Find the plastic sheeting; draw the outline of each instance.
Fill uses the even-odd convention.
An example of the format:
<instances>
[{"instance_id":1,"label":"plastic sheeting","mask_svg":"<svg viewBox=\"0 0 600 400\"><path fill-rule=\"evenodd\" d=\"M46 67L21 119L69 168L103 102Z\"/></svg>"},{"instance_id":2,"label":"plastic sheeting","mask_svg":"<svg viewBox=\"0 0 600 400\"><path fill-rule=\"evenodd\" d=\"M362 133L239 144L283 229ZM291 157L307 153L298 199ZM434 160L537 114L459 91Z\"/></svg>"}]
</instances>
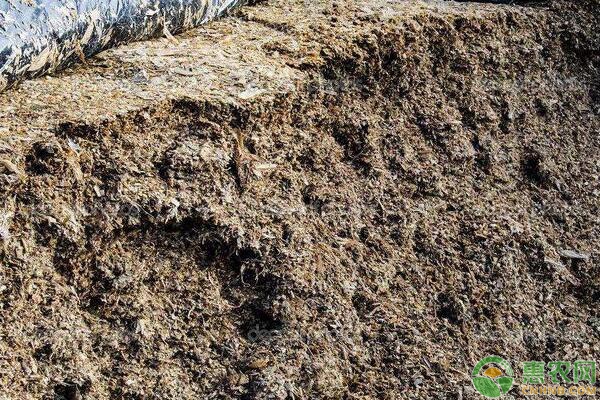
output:
<instances>
[{"instance_id":1,"label":"plastic sheeting","mask_svg":"<svg viewBox=\"0 0 600 400\"><path fill-rule=\"evenodd\" d=\"M24 79L35 77L61 68L102 51L120 44L170 33L177 33L204 23L221 15L231 8L246 1L244 0L0 0L0 91L5 89Z\"/></svg>"}]
</instances>

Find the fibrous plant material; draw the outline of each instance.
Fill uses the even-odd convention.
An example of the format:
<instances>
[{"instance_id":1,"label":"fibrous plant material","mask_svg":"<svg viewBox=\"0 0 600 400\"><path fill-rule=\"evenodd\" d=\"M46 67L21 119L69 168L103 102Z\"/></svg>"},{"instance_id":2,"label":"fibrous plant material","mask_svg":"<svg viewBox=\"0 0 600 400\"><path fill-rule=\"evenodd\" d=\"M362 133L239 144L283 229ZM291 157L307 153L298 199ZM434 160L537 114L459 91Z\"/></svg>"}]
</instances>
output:
<instances>
[{"instance_id":1,"label":"fibrous plant material","mask_svg":"<svg viewBox=\"0 0 600 400\"><path fill-rule=\"evenodd\" d=\"M600 155L600 37L598 1L558 1L547 7L432 1L344 0L271 0L176 37L134 43L112 49L59 75L28 81L0 95L0 399L120 399L319 400L478 399L470 377L474 366L486 355L500 355L521 375L520 360L595 360L600 352L600 250L599 201ZM519 397L517 384L510 394Z\"/></svg>"},{"instance_id":2,"label":"fibrous plant material","mask_svg":"<svg viewBox=\"0 0 600 400\"><path fill-rule=\"evenodd\" d=\"M19 0L10 1L3 0L0 3L0 91L20 80L41 75L58 69L78 60L82 60L101 51L119 44L148 38L158 35L172 37L172 33L177 33L197 26L221 15L229 9L243 2L239 0L69 0L43 1Z\"/></svg>"}]
</instances>

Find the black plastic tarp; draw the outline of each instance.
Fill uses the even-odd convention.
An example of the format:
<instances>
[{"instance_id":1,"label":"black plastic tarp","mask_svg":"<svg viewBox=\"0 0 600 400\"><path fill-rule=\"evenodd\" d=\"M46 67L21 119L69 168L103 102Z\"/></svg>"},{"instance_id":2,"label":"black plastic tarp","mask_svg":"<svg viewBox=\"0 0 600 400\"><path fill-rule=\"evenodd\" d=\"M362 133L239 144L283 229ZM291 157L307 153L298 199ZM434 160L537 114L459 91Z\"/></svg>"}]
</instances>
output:
<instances>
[{"instance_id":1,"label":"black plastic tarp","mask_svg":"<svg viewBox=\"0 0 600 400\"><path fill-rule=\"evenodd\" d=\"M177 33L204 23L221 15L231 8L244 2L246 0L0 0L0 91L5 89L24 79L35 77L59 69L79 60L120 44L170 33Z\"/></svg>"}]
</instances>

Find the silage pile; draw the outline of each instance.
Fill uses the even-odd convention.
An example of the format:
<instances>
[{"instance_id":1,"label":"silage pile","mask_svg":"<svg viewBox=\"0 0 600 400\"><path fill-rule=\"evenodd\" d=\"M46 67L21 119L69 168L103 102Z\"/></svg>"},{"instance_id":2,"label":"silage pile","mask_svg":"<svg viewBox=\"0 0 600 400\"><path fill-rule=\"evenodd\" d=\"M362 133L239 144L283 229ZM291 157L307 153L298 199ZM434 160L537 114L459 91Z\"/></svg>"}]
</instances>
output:
<instances>
[{"instance_id":1,"label":"silage pile","mask_svg":"<svg viewBox=\"0 0 600 400\"><path fill-rule=\"evenodd\" d=\"M600 165L598 2L556 2L534 7L443 2L325 1L312 4L275 0L239 11L236 16L171 42L141 43L109 53L67 74L29 83L0 99L5 114L0 121L0 190L4 199L0 210L0 384L4 398L319 399L473 398L469 372L481 357L495 353L515 362L536 359L592 359L599 353L598 276Z\"/></svg>"},{"instance_id":2,"label":"silage pile","mask_svg":"<svg viewBox=\"0 0 600 400\"><path fill-rule=\"evenodd\" d=\"M231 9L242 4L241 0L150 0L126 0L114 1L92 0L77 1L71 0L57 0L49 2L25 0L15 0L0 2L0 91L16 84L24 79L40 76L63 68L76 62L85 62L86 58L117 45L164 35L174 40L173 33L178 33L201 25L222 15Z\"/></svg>"}]
</instances>

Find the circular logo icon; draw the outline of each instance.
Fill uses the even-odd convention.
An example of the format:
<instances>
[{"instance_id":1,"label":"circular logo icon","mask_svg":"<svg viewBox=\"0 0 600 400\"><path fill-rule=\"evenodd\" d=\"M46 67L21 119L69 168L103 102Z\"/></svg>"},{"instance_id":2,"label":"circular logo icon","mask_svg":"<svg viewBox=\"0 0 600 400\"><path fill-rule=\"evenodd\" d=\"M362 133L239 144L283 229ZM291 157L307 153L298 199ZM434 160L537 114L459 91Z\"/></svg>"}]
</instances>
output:
<instances>
[{"instance_id":1,"label":"circular logo icon","mask_svg":"<svg viewBox=\"0 0 600 400\"><path fill-rule=\"evenodd\" d=\"M497 398L507 393L512 387L514 380L514 376L513 371L509 363L500 357L496 356L488 356L477 363L472 373L472 382L476 390L482 395L488 398Z\"/></svg>"}]
</instances>

